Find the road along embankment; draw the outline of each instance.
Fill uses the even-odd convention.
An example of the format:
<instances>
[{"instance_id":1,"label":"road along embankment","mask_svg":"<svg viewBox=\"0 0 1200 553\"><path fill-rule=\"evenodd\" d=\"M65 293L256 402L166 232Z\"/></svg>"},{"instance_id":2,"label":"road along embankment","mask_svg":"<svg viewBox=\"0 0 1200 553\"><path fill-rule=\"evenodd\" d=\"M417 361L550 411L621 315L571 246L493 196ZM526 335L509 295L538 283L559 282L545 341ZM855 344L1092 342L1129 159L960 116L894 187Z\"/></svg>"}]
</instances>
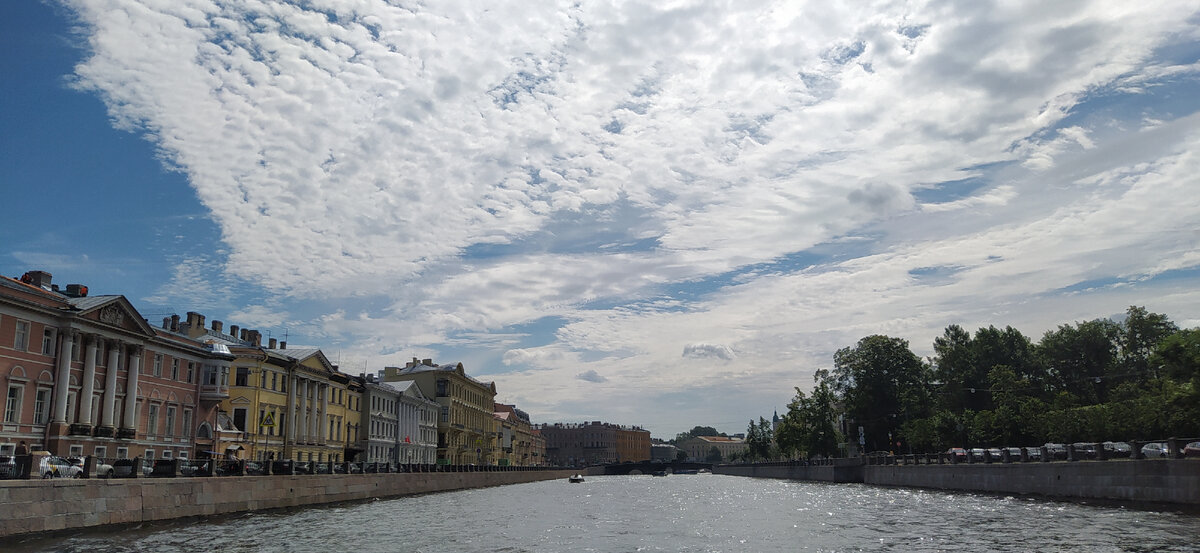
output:
<instances>
[{"instance_id":1,"label":"road along embankment","mask_svg":"<svg viewBox=\"0 0 1200 553\"><path fill-rule=\"evenodd\" d=\"M856 459L836 459L831 464L809 465L801 463L769 463L742 465L721 465L713 468L714 473L740 476L878 485L1008 494L1026 494L1079 499L1096 499L1200 506L1200 460L1180 459L1005 463L945 464L891 464L867 465Z\"/></svg>"},{"instance_id":2,"label":"road along embankment","mask_svg":"<svg viewBox=\"0 0 1200 553\"><path fill-rule=\"evenodd\" d=\"M505 472L462 472L258 476L252 477L199 477L183 478L14 480L0 481L0 538L30 533L266 510L496 486L567 478L574 470L534 470Z\"/></svg>"}]
</instances>

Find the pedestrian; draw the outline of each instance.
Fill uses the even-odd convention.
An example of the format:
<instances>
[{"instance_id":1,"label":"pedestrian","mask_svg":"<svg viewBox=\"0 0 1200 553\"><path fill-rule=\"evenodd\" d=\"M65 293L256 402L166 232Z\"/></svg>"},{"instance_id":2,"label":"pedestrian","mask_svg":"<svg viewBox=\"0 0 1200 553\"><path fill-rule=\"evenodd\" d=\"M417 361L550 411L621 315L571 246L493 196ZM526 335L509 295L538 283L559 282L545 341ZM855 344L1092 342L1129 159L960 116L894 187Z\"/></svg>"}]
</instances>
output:
<instances>
[{"instance_id":1,"label":"pedestrian","mask_svg":"<svg viewBox=\"0 0 1200 553\"><path fill-rule=\"evenodd\" d=\"M29 450L27 444L23 439L16 448L14 454L19 456L20 455L29 455Z\"/></svg>"}]
</instances>

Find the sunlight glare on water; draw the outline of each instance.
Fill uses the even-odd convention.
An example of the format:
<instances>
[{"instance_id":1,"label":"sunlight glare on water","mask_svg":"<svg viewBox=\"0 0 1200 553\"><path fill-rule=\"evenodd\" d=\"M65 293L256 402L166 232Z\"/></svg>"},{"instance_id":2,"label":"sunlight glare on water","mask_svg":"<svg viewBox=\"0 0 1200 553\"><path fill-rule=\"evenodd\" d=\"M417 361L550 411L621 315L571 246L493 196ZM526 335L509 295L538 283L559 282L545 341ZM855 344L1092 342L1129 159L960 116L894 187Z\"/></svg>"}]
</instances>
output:
<instances>
[{"instance_id":1,"label":"sunlight glare on water","mask_svg":"<svg viewBox=\"0 0 1200 553\"><path fill-rule=\"evenodd\" d=\"M23 540L11 552L56 551L84 553L217 551L230 552L352 551L357 552L709 552L881 552L885 551L1194 552L1200 550L1200 517L1193 513L1160 512L1036 499L867 486L858 484L830 484L710 475L676 475L665 478L646 476L596 476L579 485L560 480L306 509L237 515L206 520L186 520L114 530L88 531L65 537Z\"/></svg>"}]
</instances>

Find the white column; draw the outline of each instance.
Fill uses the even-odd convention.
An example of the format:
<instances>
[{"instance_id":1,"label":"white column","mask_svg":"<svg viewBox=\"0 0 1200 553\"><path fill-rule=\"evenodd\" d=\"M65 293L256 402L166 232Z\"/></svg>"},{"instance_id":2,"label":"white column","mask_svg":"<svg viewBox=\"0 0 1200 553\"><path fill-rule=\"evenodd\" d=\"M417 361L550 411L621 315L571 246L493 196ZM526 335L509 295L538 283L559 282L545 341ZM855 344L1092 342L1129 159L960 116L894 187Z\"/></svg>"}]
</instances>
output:
<instances>
[{"instance_id":1,"label":"white column","mask_svg":"<svg viewBox=\"0 0 1200 553\"><path fill-rule=\"evenodd\" d=\"M107 367L105 389L101 413L101 426L109 427L113 427L115 415L115 402L117 391L117 375L120 356L120 345L114 345L109 352Z\"/></svg>"},{"instance_id":2,"label":"white column","mask_svg":"<svg viewBox=\"0 0 1200 553\"><path fill-rule=\"evenodd\" d=\"M122 423L122 428L137 430L137 390L141 359L144 350L139 346L129 346L130 352L130 357L128 363L128 368L126 392L124 408L124 415Z\"/></svg>"},{"instance_id":3,"label":"white column","mask_svg":"<svg viewBox=\"0 0 1200 553\"><path fill-rule=\"evenodd\" d=\"M321 426L321 441L323 444L328 442L329 438L329 425L327 420L328 416L329 386L330 385L326 384L321 387L322 391Z\"/></svg>"},{"instance_id":4,"label":"white column","mask_svg":"<svg viewBox=\"0 0 1200 553\"><path fill-rule=\"evenodd\" d=\"M308 394L309 388L307 379L301 379L301 387L299 410L300 421L298 425L301 442L307 443L309 434L308 429Z\"/></svg>"},{"instance_id":5,"label":"white column","mask_svg":"<svg viewBox=\"0 0 1200 553\"><path fill-rule=\"evenodd\" d=\"M297 434L297 421L299 409L298 394L298 380L295 376L291 376L289 392L291 400L291 411L289 415L287 423L288 427L288 439L294 444L298 443Z\"/></svg>"},{"instance_id":6,"label":"white column","mask_svg":"<svg viewBox=\"0 0 1200 553\"><path fill-rule=\"evenodd\" d=\"M58 359L58 367L55 385L55 400L52 422L57 423L64 423L68 422L67 404L69 389L69 381L74 339L74 333L69 330L63 330L59 332L62 337Z\"/></svg>"},{"instance_id":7,"label":"white column","mask_svg":"<svg viewBox=\"0 0 1200 553\"><path fill-rule=\"evenodd\" d=\"M85 355L83 380L81 389L77 422L81 424L92 425L92 406L94 390L94 384L99 343L99 338L95 335L88 337L88 343Z\"/></svg>"}]
</instances>

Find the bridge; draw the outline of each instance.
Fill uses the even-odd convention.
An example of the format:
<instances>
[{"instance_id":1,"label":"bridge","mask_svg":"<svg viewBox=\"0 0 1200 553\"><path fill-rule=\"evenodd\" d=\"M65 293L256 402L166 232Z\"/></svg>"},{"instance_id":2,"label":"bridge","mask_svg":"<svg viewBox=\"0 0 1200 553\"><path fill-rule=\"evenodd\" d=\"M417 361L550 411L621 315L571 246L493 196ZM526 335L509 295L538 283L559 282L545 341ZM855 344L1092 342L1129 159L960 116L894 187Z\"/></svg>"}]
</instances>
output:
<instances>
[{"instance_id":1,"label":"bridge","mask_svg":"<svg viewBox=\"0 0 1200 553\"><path fill-rule=\"evenodd\" d=\"M701 463L676 461L668 463L660 462L642 461L638 462L605 465L603 474L608 475L651 474L657 471L665 470L669 473L678 473L688 471L697 471L703 469L712 470L713 463Z\"/></svg>"}]
</instances>

